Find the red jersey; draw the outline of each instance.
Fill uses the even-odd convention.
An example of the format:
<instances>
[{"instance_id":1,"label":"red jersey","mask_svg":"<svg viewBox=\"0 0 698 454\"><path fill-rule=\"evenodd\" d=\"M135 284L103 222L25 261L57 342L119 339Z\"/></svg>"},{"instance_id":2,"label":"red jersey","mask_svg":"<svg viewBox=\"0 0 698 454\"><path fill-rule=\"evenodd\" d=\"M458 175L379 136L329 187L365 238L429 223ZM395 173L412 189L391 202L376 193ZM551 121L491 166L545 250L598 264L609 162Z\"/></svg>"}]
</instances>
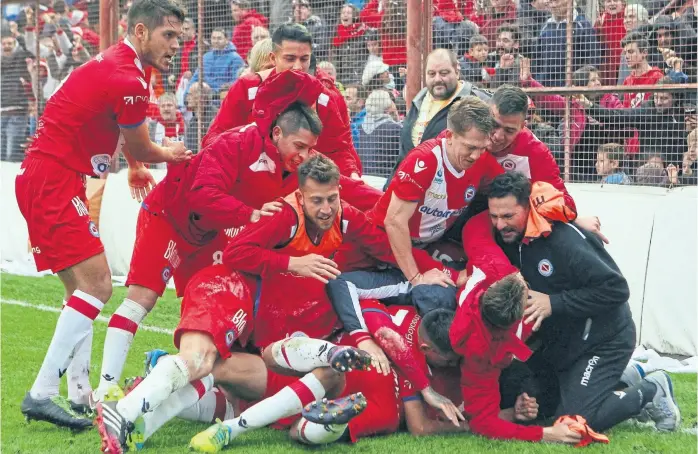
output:
<instances>
[{"instance_id":1,"label":"red jersey","mask_svg":"<svg viewBox=\"0 0 698 454\"><path fill-rule=\"evenodd\" d=\"M572 209L576 209L574 201L568 192L563 180L560 176L560 169L548 147L535 136L529 129L524 127L506 150L506 154L495 158L505 171L515 171L525 174L532 182L541 181L549 183L554 187L564 193L566 205Z\"/></svg>"},{"instance_id":2,"label":"red jersey","mask_svg":"<svg viewBox=\"0 0 698 454\"><path fill-rule=\"evenodd\" d=\"M632 74L626 78L623 84L624 86L647 85L655 85L658 81L664 77L664 73L658 67L651 67L649 71L639 77ZM648 92L644 93L625 93L623 97L623 106L626 108L635 108L640 106L645 101L650 99L652 93Z\"/></svg>"},{"instance_id":3,"label":"red jersey","mask_svg":"<svg viewBox=\"0 0 698 454\"><path fill-rule=\"evenodd\" d=\"M119 128L134 128L140 126L145 120L150 98L149 85L150 73L145 71L132 45L126 40L110 47L70 73L47 102L44 112L39 120L36 133L28 152L37 156L45 156L55 160L71 170L85 174L99 176L108 172L112 155L123 146L124 141Z\"/></svg>"},{"instance_id":4,"label":"red jersey","mask_svg":"<svg viewBox=\"0 0 698 454\"><path fill-rule=\"evenodd\" d=\"M501 167L489 153L484 153L468 170L457 172L448 159L445 148L445 138L436 138L425 141L409 153L400 165L385 194L379 199L374 208L368 215L376 224L383 227L389 204L393 193L402 200L417 203L417 208L409 222L410 235L414 245L418 246L433 243L441 237L469 205L479 188L485 180L493 178L503 172Z\"/></svg>"},{"instance_id":5,"label":"red jersey","mask_svg":"<svg viewBox=\"0 0 698 454\"><path fill-rule=\"evenodd\" d=\"M338 166L343 175L348 176L355 172L361 174L360 160L353 146L350 127L346 105L339 105L337 94L323 85L323 90L317 98L316 111L323 125L322 132L318 139L315 149L332 159ZM274 69L263 82L259 73L239 78L232 86L223 102L219 111L202 142L202 147L207 146L216 136L229 129L247 124L255 120L252 116L258 89L276 73Z\"/></svg>"},{"instance_id":6,"label":"red jersey","mask_svg":"<svg viewBox=\"0 0 698 454\"><path fill-rule=\"evenodd\" d=\"M170 166L164 180L160 182L146 198L144 208L152 212L162 212L181 236L192 245L200 246L210 241L219 231L248 224L253 210L261 208L263 204L294 191L298 187L295 173L285 174L279 153L268 137L263 137L256 126L251 124L225 132L190 161Z\"/></svg>"}]
</instances>

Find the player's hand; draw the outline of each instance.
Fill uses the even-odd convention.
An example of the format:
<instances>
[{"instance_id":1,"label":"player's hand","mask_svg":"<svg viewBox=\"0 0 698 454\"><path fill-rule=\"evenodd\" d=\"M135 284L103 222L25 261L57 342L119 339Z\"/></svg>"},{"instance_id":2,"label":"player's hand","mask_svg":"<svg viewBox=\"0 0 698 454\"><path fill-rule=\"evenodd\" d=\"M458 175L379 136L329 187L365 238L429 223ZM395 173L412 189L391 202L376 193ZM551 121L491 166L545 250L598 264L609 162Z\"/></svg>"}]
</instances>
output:
<instances>
[{"instance_id":1,"label":"player's hand","mask_svg":"<svg viewBox=\"0 0 698 454\"><path fill-rule=\"evenodd\" d=\"M340 272L336 263L329 259L317 254L310 254L300 257L290 257L288 270L298 275L306 277L311 277L327 284L329 279L336 279Z\"/></svg>"},{"instance_id":2,"label":"player's hand","mask_svg":"<svg viewBox=\"0 0 698 454\"><path fill-rule=\"evenodd\" d=\"M132 198L140 202L144 200L146 196L156 184L155 180L149 170L144 165L140 164L139 166L133 166L128 168L128 183L131 192Z\"/></svg>"},{"instance_id":3,"label":"player's hand","mask_svg":"<svg viewBox=\"0 0 698 454\"><path fill-rule=\"evenodd\" d=\"M380 373L387 376L390 372L391 369L389 360L381 348L376 343L373 339L366 339L357 344L358 348L367 352L371 356L372 360L371 365Z\"/></svg>"},{"instance_id":4,"label":"player's hand","mask_svg":"<svg viewBox=\"0 0 698 454\"><path fill-rule=\"evenodd\" d=\"M538 413L539 406L535 398L528 396L526 392L518 396L514 408L514 419L517 421L529 421L533 420L537 417Z\"/></svg>"},{"instance_id":5,"label":"player's hand","mask_svg":"<svg viewBox=\"0 0 698 454\"><path fill-rule=\"evenodd\" d=\"M356 172L353 172L350 176L351 179L354 180L361 180L361 176Z\"/></svg>"},{"instance_id":6,"label":"player's hand","mask_svg":"<svg viewBox=\"0 0 698 454\"><path fill-rule=\"evenodd\" d=\"M466 421L462 413L454 404L451 400L438 393L430 386L421 391L421 393L426 403L439 410L456 426L460 426L460 421Z\"/></svg>"},{"instance_id":7,"label":"player's hand","mask_svg":"<svg viewBox=\"0 0 698 454\"><path fill-rule=\"evenodd\" d=\"M610 242L606 236L601 232L601 224L598 216L589 216L577 218L575 222L582 228L591 232L595 234L606 244L610 244Z\"/></svg>"},{"instance_id":8,"label":"player's hand","mask_svg":"<svg viewBox=\"0 0 698 454\"><path fill-rule=\"evenodd\" d=\"M193 76L193 75L191 71L186 71L182 74L182 78L185 79L190 80Z\"/></svg>"},{"instance_id":9,"label":"player's hand","mask_svg":"<svg viewBox=\"0 0 698 454\"><path fill-rule=\"evenodd\" d=\"M528 298L524 312L524 324L534 323L533 332L538 331L544 319L550 316L552 313L551 305L549 295L531 290L529 290Z\"/></svg>"},{"instance_id":10,"label":"player's hand","mask_svg":"<svg viewBox=\"0 0 698 454\"><path fill-rule=\"evenodd\" d=\"M469 278L468 273L467 275L467 270L463 269L465 270L460 271L458 275L456 283L456 287L460 288L466 284Z\"/></svg>"},{"instance_id":11,"label":"player's hand","mask_svg":"<svg viewBox=\"0 0 698 454\"><path fill-rule=\"evenodd\" d=\"M277 201L273 201L264 204L260 210L254 210L250 218L250 223L255 223L259 221L262 216L272 216L276 213L282 211L283 204Z\"/></svg>"},{"instance_id":12,"label":"player's hand","mask_svg":"<svg viewBox=\"0 0 698 454\"><path fill-rule=\"evenodd\" d=\"M174 163L188 161L192 159L193 155L192 151L187 149L183 142L179 141L172 141L167 138L163 139L163 145L166 152L166 157L164 162L172 162Z\"/></svg>"},{"instance_id":13,"label":"player's hand","mask_svg":"<svg viewBox=\"0 0 698 454\"><path fill-rule=\"evenodd\" d=\"M432 269L421 275L413 282L413 286L422 285L439 285L445 288L449 286L455 286L455 283L451 280L449 276L438 269Z\"/></svg>"},{"instance_id":14,"label":"player's hand","mask_svg":"<svg viewBox=\"0 0 698 454\"><path fill-rule=\"evenodd\" d=\"M562 423L558 423L553 426L543 428L543 442L572 444L577 444L581 439L581 434L575 432L570 429L568 424Z\"/></svg>"},{"instance_id":15,"label":"player's hand","mask_svg":"<svg viewBox=\"0 0 698 454\"><path fill-rule=\"evenodd\" d=\"M524 57L520 57L519 63L520 67L519 76L521 82L528 81L531 77L531 62L529 58Z\"/></svg>"}]
</instances>

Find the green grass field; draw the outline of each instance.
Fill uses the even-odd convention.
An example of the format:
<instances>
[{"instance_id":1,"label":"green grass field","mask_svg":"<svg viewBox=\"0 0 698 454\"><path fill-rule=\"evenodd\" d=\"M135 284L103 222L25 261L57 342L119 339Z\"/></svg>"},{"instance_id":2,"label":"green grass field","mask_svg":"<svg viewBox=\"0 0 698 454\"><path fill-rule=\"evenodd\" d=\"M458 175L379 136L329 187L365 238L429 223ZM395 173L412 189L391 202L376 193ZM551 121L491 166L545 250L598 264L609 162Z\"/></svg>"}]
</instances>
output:
<instances>
[{"instance_id":1,"label":"green grass field","mask_svg":"<svg viewBox=\"0 0 698 454\"><path fill-rule=\"evenodd\" d=\"M31 386L52 336L58 314L27 307L13 305L11 301L20 301L35 306L42 305L60 308L63 290L60 281L56 277L30 278L1 274L1 331L2 335L1 436L0 452L5 453L91 453L99 451L100 442L97 432L93 430L75 435L69 431L38 422L26 423L20 411L20 403L25 393ZM692 375L673 375L677 396L683 415L683 431L671 434L659 433L648 427L626 422L610 431L611 445L594 445L585 449L589 452L626 453L696 453L696 377ZM474 436L448 436L417 438L404 434L364 440L355 445L333 445L329 448L336 452L372 453L483 452L490 450L511 454L562 452L571 452L571 447L511 442L497 442ZM259 452L284 454L319 450L299 446L288 440L285 433L268 429L240 436L230 450L237 453ZM174 420L147 442L147 453L185 453L189 439L207 425ZM142 374L142 352L158 347L173 351L171 336L140 330L134 342L124 373L124 377ZM171 329L175 327L179 312L179 304L173 292L169 291L145 321L148 325ZM92 372L94 386L99 373L106 324L98 321L95 325ZM125 288L115 288L112 300L105 308L103 315L109 316L125 297Z\"/></svg>"}]
</instances>

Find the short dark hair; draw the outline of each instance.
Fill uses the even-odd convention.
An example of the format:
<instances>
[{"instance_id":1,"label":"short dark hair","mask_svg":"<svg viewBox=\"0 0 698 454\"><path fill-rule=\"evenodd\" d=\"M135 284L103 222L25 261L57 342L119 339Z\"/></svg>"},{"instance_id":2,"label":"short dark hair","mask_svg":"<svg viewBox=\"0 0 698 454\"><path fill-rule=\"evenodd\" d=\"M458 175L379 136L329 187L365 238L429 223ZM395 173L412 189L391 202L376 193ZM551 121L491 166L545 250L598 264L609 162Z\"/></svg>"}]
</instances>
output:
<instances>
[{"instance_id":1,"label":"short dark hair","mask_svg":"<svg viewBox=\"0 0 698 454\"><path fill-rule=\"evenodd\" d=\"M488 41L486 37L482 35L475 35L473 36L472 36L469 42L469 49L473 49L475 46L482 45L488 45Z\"/></svg>"},{"instance_id":2,"label":"short dark hair","mask_svg":"<svg viewBox=\"0 0 698 454\"><path fill-rule=\"evenodd\" d=\"M273 125L280 127L284 135L293 134L301 129L305 129L311 132L314 136L319 136L322 131L322 124L315 111L306 105L300 102L294 102L278 116Z\"/></svg>"},{"instance_id":3,"label":"short dark hair","mask_svg":"<svg viewBox=\"0 0 698 454\"><path fill-rule=\"evenodd\" d=\"M63 0L56 0L54 3L53 7L57 14L63 14L66 12L67 6L66 2Z\"/></svg>"},{"instance_id":4,"label":"short dark hair","mask_svg":"<svg viewBox=\"0 0 698 454\"><path fill-rule=\"evenodd\" d=\"M429 339L438 349L442 354L451 354L453 351L449 336L449 331L456 313L452 310L440 308L429 311L421 319L421 326Z\"/></svg>"},{"instance_id":5,"label":"short dark hair","mask_svg":"<svg viewBox=\"0 0 698 454\"><path fill-rule=\"evenodd\" d=\"M357 97L365 101L367 99L368 95L368 91L364 85L360 84L347 84L349 85L345 85L345 91L351 88L356 89L357 91Z\"/></svg>"},{"instance_id":6,"label":"short dark hair","mask_svg":"<svg viewBox=\"0 0 698 454\"><path fill-rule=\"evenodd\" d=\"M621 43L621 47L624 48L630 44L635 43L640 51L647 53L649 49L649 42L647 38L643 33L639 32L630 32L622 39Z\"/></svg>"},{"instance_id":7,"label":"short dark hair","mask_svg":"<svg viewBox=\"0 0 698 454\"><path fill-rule=\"evenodd\" d=\"M128 11L127 20L128 25L127 28L128 33L133 33L136 25L142 22L151 31L163 24L166 17L170 16L174 16L182 23L186 15L185 10L178 0L135 0L132 4Z\"/></svg>"},{"instance_id":8,"label":"short dark hair","mask_svg":"<svg viewBox=\"0 0 698 454\"><path fill-rule=\"evenodd\" d=\"M15 37L12 33L8 28L2 27L0 30L0 38L2 39L7 38L11 38L15 39Z\"/></svg>"},{"instance_id":9,"label":"short dark hair","mask_svg":"<svg viewBox=\"0 0 698 454\"><path fill-rule=\"evenodd\" d=\"M499 87L494 93L491 99L491 101L497 108L500 115L512 115L519 114L526 117L528 110L528 97L522 88L506 84Z\"/></svg>"},{"instance_id":10,"label":"short dark hair","mask_svg":"<svg viewBox=\"0 0 698 454\"><path fill-rule=\"evenodd\" d=\"M231 0L230 3L232 5L236 5L240 8L244 10L250 9L250 2L246 0Z\"/></svg>"},{"instance_id":11,"label":"short dark hair","mask_svg":"<svg viewBox=\"0 0 698 454\"><path fill-rule=\"evenodd\" d=\"M521 32L519 26L515 23L504 23L498 27L496 33L498 38L501 33L507 32L512 34L512 39L518 42L521 38Z\"/></svg>"},{"instance_id":12,"label":"short dark hair","mask_svg":"<svg viewBox=\"0 0 698 454\"><path fill-rule=\"evenodd\" d=\"M298 169L298 175L299 187L304 186L307 180L311 179L321 184L339 184L340 176L340 171L336 164L329 158L321 154L317 153L300 165Z\"/></svg>"},{"instance_id":13,"label":"short dark hair","mask_svg":"<svg viewBox=\"0 0 698 454\"><path fill-rule=\"evenodd\" d=\"M495 327L505 329L509 328L522 319L524 310L524 297L527 287L526 283L516 274L510 274L490 286L481 297L480 304L480 309L483 320Z\"/></svg>"},{"instance_id":14,"label":"short dark hair","mask_svg":"<svg viewBox=\"0 0 698 454\"><path fill-rule=\"evenodd\" d=\"M211 30L211 35L214 33L219 33L223 34L223 36L227 38L226 30L224 28L220 27L216 27Z\"/></svg>"},{"instance_id":15,"label":"short dark hair","mask_svg":"<svg viewBox=\"0 0 698 454\"><path fill-rule=\"evenodd\" d=\"M529 180L523 173L512 171L497 175L487 186L484 191L487 195L489 199L494 198L503 198L512 195L516 198L518 204L522 206L528 206L531 192L531 184Z\"/></svg>"},{"instance_id":16,"label":"short dark hair","mask_svg":"<svg viewBox=\"0 0 698 454\"><path fill-rule=\"evenodd\" d=\"M590 77L592 73L599 73L599 70L595 66L591 65L585 65L574 71L573 76L573 85L579 87L587 86L589 82Z\"/></svg>"},{"instance_id":17,"label":"short dark hair","mask_svg":"<svg viewBox=\"0 0 698 454\"><path fill-rule=\"evenodd\" d=\"M488 105L482 100L475 96L466 96L453 104L449 109L447 120L447 126L453 133L461 136L471 129L474 128L485 134L489 134L494 128L494 122Z\"/></svg>"},{"instance_id":18,"label":"short dark hair","mask_svg":"<svg viewBox=\"0 0 698 454\"><path fill-rule=\"evenodd\" d=\"M304 26L299 24L283 24L275 30L272 36L272 40L275 50L282 45L282 41L288 41L306 43L312 47L313 41L312 36Z\"/></svg>"},{"instance_id":19,"label":"short dark hair","mask_svg":"<svg viewBox=\"0 0 698 454\"><path fill-rule=\"evenodd\" d=\"M617 161L622 168L625 155L625 151L623 145L616 143L607 143L600 146L597 153L604 153L608 159L613 161Z\"/></svg>"}]
</instances>

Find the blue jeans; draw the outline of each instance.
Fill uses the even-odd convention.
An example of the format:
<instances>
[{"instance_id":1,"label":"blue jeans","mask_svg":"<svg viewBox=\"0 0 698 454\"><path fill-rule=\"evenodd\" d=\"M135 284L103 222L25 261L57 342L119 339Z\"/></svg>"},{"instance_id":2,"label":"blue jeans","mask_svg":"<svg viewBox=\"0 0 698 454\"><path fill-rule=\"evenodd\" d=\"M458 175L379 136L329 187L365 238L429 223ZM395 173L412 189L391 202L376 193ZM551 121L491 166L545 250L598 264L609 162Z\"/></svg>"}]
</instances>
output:
<instances>
[{"instance_id":1,"label":"blue jeans","mask_svg":"<svg viewBox=\"0 0 698 454\"><path fill-rule=\"evenodd\" d=\"M27 138L28 117L25 113L21 115L7 115L0 117L0 159L5 160L12 160L21 161L23 157L23 152L21 146Z\"/></svg>"}]
</instances>

